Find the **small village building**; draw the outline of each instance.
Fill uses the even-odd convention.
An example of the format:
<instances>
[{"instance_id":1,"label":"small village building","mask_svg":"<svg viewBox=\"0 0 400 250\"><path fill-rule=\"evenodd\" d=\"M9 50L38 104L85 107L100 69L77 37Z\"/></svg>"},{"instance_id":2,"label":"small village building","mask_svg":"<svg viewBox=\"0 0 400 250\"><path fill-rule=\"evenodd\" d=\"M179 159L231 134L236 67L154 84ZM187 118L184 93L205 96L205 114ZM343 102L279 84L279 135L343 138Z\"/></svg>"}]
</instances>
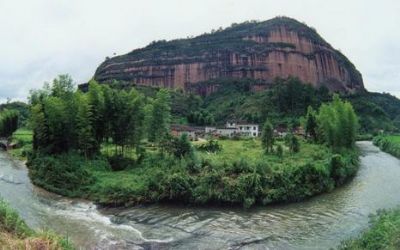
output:
<instances>
[{"instance_id":1,"label":"small village building","mask_svg":"<svg viewBox=\"0 0 400 250\"><path fill-rule=\"evenodd\" d=\"M306 137L305 136L306 134L304 128L300 127L296 127L291 130L287 128L282 126L279 126L274 129L274 136L282 138L284 138L287 134L292 133L298 136Z\"/></svg>"},{"instance_id":2,"label":"small village building","mask_svg":"<svg viewBox=\"0 0 400 250\"><path fill-rule=\"evenodd\" d=\"M277 137L284 138L288 133L288 131L286 127L279 126L275 128L274 131L274 136Z\"/></svg>"},{"instance_id":3,"label":"small village building","mask_svg":"<svg viewBox=\"0 0 400 250\"><path fill-rule=\"evenodd\" d=\"M204 133L204 128L200 127L193 127L185 125L176 124L172 124L174 125L171 125L171 134L176 137L180 137L183 134L187 134L190 140L197 140L200 135L201 137Z\"/></svg>"},{"instance_id":4,"label":"small village building","mask_svg":"<svg viewBox=\"0 0 400 250\"><path fill-rule=\"evenodd\" d=\"M300 136L305 137L306 135L304 128L300 127L296 127L293 132L294 134Z\"/></svg>"},{"instance_id":5,"label":"small village building","mask_svg":"<svg viewBox=\"0 0 400 250\"><path fill-rule=\"evenodd\" d=\"M249 137L255 137L259 136L259 125L255 124L248 124L242 123L244 124L237 124L236 127L240 134Z\"/></svg>"},{"instance_id":6,"label":"small village building","mask_svg":"<svg viewBox=\"0 0 400 250\"><path fill-rule=\"evenodd\" d=\"M206 127L205 130L206 134L210 134L216 136L221 136L232 137L236 135L244 136L249 137L255 137L259 136L259 125L257 124L238 123L234 122L227 122L224 127Z\"/></svg>"}]
</instances>

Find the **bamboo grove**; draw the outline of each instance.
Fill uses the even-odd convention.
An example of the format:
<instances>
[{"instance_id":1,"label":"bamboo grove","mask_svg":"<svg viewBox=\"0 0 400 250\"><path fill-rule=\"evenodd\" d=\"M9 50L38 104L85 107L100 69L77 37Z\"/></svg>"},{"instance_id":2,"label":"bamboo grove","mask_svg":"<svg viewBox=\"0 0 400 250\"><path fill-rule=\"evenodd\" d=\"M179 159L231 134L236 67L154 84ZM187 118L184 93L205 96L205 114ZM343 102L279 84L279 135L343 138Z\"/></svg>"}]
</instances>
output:
<instances>
[{"instance_id":1,"label":"bamboo grove","mask_svg":"<svg viewBox=\"0 0 400 250\"><path fill-rule=\"evenodd\" d=\"M163 89L158 92L155 98L148 98L133 89L129 91L112 89L105 85L100 85L93 81L89 82L89 89L87 93L74 89L72 79L67 75L62 75L53 81L52 85L46 84L42 90L32 91L30 99L31 107L31 124L34 133L33 148L35 152L47 154L58 154L67 153L72 151L88 157L98 154L103 143L112 142L115 155L122 155L133 150L140 154L140 141L146 137L152 142L160 142L169 131L170 113L170 97L168 91Z\"/></svg>"},{"instance_id":2,"label":"bamboo grove","mask_svg":"<svg viewBox=\"0 0 400 250\"><path fill-rule=\"evenodd\" d=\"M0 112L0 137L8 138L9 137L16 131L18 127L19 115L17 111L13 110L7 110Z\"/></svg>"}]
</instances>

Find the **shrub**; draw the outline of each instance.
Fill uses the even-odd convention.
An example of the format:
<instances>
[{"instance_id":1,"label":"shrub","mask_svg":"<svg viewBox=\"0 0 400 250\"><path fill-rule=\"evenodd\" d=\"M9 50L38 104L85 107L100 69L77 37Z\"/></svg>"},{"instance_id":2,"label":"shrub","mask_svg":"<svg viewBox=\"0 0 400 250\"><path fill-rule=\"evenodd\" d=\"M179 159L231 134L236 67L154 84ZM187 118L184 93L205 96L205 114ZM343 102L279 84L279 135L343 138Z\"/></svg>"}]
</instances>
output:
<instances>
[{"instance_id":1,"label":"shrub","mask_svg":"<svg viewBox=\"0 0 400 250\"><path fill-rule=\"evenodd\" d=\"M232 174L236 174L236 175L245 173L249 173L253 171L253 169L246 160L242 159L238 160L240 161L236 161L231 164L226 170L228 173Z\"/></svg>"},{"instance_id":2,"label":"shrub","mask_svg":"<svg viewBox=\"0 0 400 250\"><path fill-rule=\"evenodd\" d=\"M164 146L167 151L168 152L178 158L182 158L186 156L192 156L193 154L193 148L186 133L183 133L179 138L171 137L168 142Z\"/></svg>"},{"instance_id":3,"label":"shrub","mask_svg":"<svg viewBox=\"0 0 400 250\"><path fill-rule=\"evenodd\" d=\"M164 188L164 192L163 197L170 200L180 200L186 202L191 198L192 194L192 181L190 177L186 174L182 173L176 173L171 175L164 179L164 183L163 181L162 185Z\"/></svg>"},{"instance_id":4,"label":"shrub","mask_svg":"<svg viewBox=\"0 0 400 250\"><path fill-rule=\"evenodd\" d=\"M343 155L336 154L332 156L330 164L331 173L331 177L335 180L336 185L340 185L347 181L350 177L354 176L357 170L357 163L358 165L357 155L352 152L348 153L344 153Z\"/></svg>"},{"instance_id":5,"label":"shrub","mask_svg":"<svg viewBox=\"0 0 400 250\"><path fill-rule=\"evenodd\" d=\"M220 201L219 197L221 197L222 183L222 177L220 173L214 169L209 170L208 172L205 168L200 175L196 180L196 184L193 190L193 194L194 202L202 204L213 202L218 202Z\"/></svg>"},{"instance_id":6,"label":"shrub","mask_svg":"<svg viewBox=\"0 0 400 250\"><path fill-rule=\"evenodd\" d=\"M77 196L90 184L94 183L94 178L88 171L86 167L86 161L78 155L72 153L55 156L42 156L37 155L30 159L28 165L30 169L30 176L35 184L53 192L70 196Z\"/></svg>"},{"instance_id":7,"label":"shrub","mask_svg":"<svg viewBox=\"0 0 400 250\"><path fill-rule=\"evenodd\" d=\"M283 156L283 148L281 144L278 144L276 151L277 156L280 158L284 157Z\"/></svg>"},{"instance_id":8,"label":"shrub","mask_svg":"<svg viewBox=\"0 0 400 250\"><path fill-rule=\"evenodd\" d=\"M381 135L374 138L373 143L377 146L382 150L391 154L397 157L400 157L400 144L398 141L398 136L385 136Z\"/></svg>"},{"instance_id":9,"label":"shrub","mask_svg":"<svg viewBox=\"0 0 400 250\"><path fill-rule=\"evenodd\" d=\"M294 135L293 134L290 138L289 145L288 143L289 148L292 153L298 153L300 150L300 146L299 139Z\"/></svg>"},{"instance_id":10,"label":"shrub","mask_svg":"<svg viewBox=\"0 0 400 250\"><path fill-rule=\"evenodd\" d=\"M19 216L13 209L11 209L7 203L0 199L0 229L16 235L19 237L26 237L30 236L34 233Z\"/></svg>"},{"instance_id":11,"label":"shrub","mask_svg":"<svg viewBox=\"0 0 400 250\"><path fill-rule=\"evenodd\" d=\"M210 139L207 143L199 145L197 148L198 150L203 151L209 152L212 153L218 152L222 150L222 146L219 144L217 140Z\"/></svg>"},{"instance_id":12,"label":"shrub","mask_svg":"<svg viewBox=\"0 0 400 250\"><path fill-rule=\"evenodd\" d=\"M108 157L109 166L110 165L112 170L115 171L119 171L134 167L135 165L135 160L125 157L121 155L114 155L110 157Z\"/></svg>"},{"instance_id":13,"label":"shrub","mask_svg":"<svg viewBox=\"0 0 400 250\"><path fill-rule=\"evenodd\" d=\"M346 174L344 168L344 163L341 155L337 154L336 154L332 156L331 161L331 175L335 182L340 183L341 183Z\"/></svg>"}]
</instances>

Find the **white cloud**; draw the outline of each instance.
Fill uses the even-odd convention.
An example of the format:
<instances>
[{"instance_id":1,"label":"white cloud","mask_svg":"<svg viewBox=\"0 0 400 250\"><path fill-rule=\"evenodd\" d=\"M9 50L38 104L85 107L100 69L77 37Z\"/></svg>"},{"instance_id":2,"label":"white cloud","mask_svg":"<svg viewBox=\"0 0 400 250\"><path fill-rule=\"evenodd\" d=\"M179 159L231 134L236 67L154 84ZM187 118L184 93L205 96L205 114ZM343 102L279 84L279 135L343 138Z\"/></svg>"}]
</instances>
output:
<instances>
[{"instance_id":1,"label":"white cloud","mask_svg":"<svg viewBox=\"0 0 400 250\"><path fill-rule=\"evenodd\" d=\"M229 26L232 22L240 22L253 19L264 20L280 15L290 16L315 27L322 36L335 47L342 50L363 74L366 87L372 91L400 93L400 62L400 32L396 32L400 24L400 2L393 0L374 1L370 0L341 0L331 1L309 0L249 0L245 1L223 0L206 0L200 1L178 0L162 1L106 0L0 0L0 101L8 98L25 99L30 89L40 87L44 81L49 81L58 74L69 73L78 83L86 81L92 77L96 68L106 57L115 53L120 54L128 52L135 48L144 46L153 40L180 38L207 32L214 28Z\"/></svg>"}]
</instances>

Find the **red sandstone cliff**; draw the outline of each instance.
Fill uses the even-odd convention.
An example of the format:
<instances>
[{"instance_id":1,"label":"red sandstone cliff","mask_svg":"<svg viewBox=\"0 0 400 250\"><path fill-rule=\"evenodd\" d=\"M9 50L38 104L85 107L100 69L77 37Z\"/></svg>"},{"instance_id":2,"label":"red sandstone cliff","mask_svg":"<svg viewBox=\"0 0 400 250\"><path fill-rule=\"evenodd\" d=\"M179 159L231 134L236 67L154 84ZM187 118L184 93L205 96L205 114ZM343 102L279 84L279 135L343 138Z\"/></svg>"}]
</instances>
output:
<instances>
[{"instance_id":1,"label":"red sandstone cliff","mask_svg":"<svg viewBox=\"0 0 400 250\"><path fill-rule=\"evenodd\" d=\"M199 83L218 78L252 78L266 84L271 83L276 77L285 78L293 76L316 87L325 86L330 90L346 92L352 92L364 89L362 77L351 62L338 51L334 49L312 29L303 24L288 18L276 18L265 22L247 23L233 26L224 30L190 39L155 42L144 48L133 51L129 54L108 59L96 70L95 79L101 82L113 80L122 80L141 85L188 89Z\"/></svg>"}]
</instances>

